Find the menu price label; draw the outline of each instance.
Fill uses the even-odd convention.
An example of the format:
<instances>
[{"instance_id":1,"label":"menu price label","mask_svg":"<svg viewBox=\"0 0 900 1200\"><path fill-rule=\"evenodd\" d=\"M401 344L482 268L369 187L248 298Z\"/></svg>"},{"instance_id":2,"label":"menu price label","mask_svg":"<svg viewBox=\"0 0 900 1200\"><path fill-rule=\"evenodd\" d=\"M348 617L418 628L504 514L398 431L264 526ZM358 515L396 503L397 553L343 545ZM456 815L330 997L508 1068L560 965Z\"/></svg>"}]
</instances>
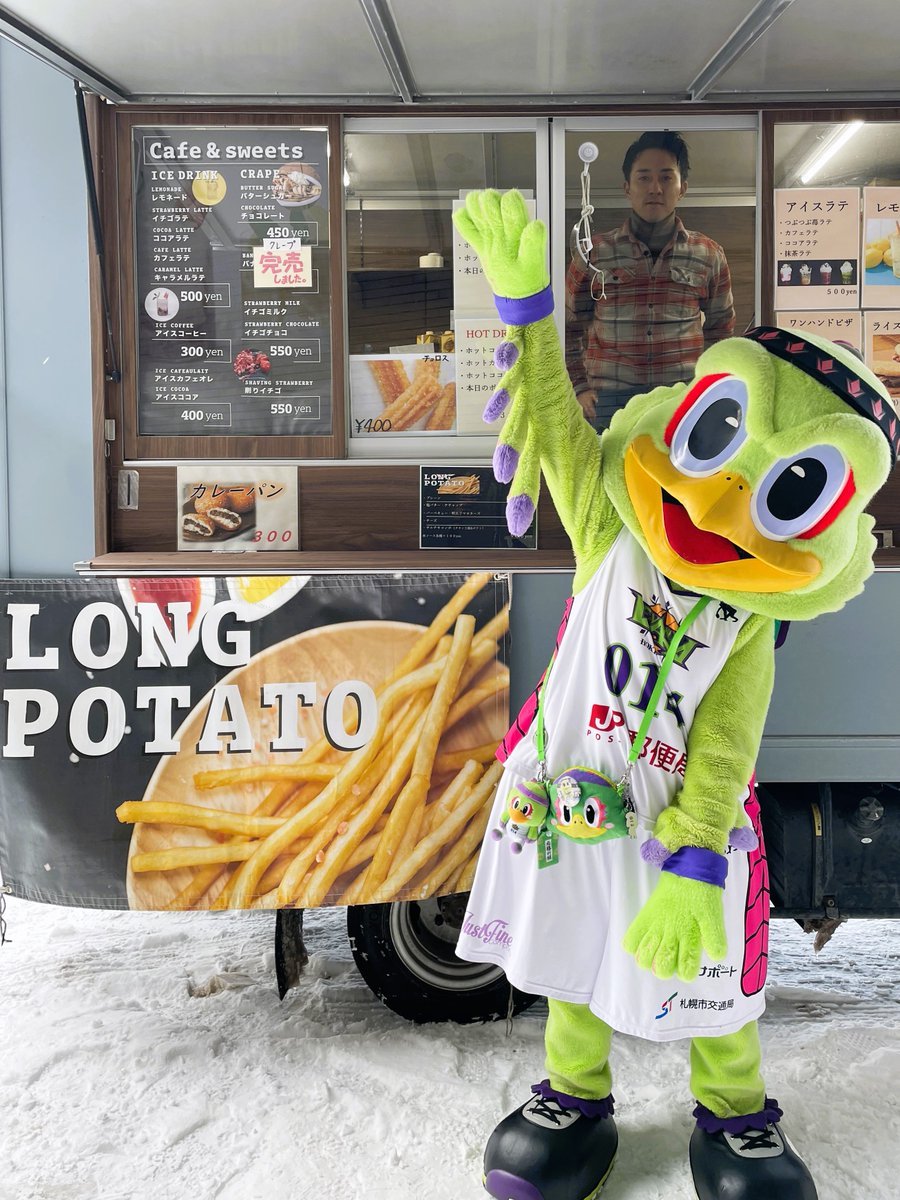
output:
<instances>
[{"instance_id":1,"label":"menu price label","mask_svg":"<svg viewBox=\"0 0 900 1200\"><path fill-rule=\"evenodd\" d=\"M775 307L780 310L850 308L859 307L860 232L859 228L860 188L775 189Z\"/></svg>"},{"instance_id":2,"label":"menu price label","mask_svg":"<svg viewBox=\"0 0 900 1200\"><path fill-rule=\"evenodd\" d=\"M325 128L177 127L133 130L139 435L161 436L319 436L332 434L328 179L328 137Z\"/></svg>"},{"instance_id":3,"label":"menu price label","mask_svg":"<svg viewBox=\"0 0 900 1200\"><path fill-rule=\"evenodd\" d=\"M178 502L178 550L233 552L299 550L299 516L297 468L289 465L264 465L253 462L179 462L176 473Z\"/></svg>"},{"instance_id":4,"label":"menu price label","mask_svg":"<svg viewBox=\"0 0 900 1200\"><path fill-rule=\"evenodd\" d=\"M455 377L455 355L451 353L350 355L351 435L358 438L372 436L453 433L457 431L457 399Z\"/></svg>"},{"instance_id":5,"label":"menu price label","mask_svg":"<svg viewBox=\"0 0 900 1200\"><path fill-rule=\"evenodd\" d=\"M440 465L420 467L420 549L537 549L537 517L523 537L517 539L507 530L506 507L510 484L500 484L494 477L492 467L452 466Z\"/></svg>"}]
</instances>

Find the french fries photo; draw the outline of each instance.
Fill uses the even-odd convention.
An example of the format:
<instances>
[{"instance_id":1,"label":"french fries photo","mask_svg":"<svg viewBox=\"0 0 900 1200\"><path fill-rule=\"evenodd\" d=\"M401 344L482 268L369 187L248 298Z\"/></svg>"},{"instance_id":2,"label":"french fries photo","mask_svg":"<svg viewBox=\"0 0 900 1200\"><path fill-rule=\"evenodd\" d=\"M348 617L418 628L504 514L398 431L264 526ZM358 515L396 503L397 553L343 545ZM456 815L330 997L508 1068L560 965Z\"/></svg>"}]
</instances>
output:
<instances>
[{"instance_id":1,"label":"french fries photo","mask_svg":"<svg viewBox=\"0 0 900 1200\"><path fill-rule=\"evenodd\" d=\"M427 627L391 621L354 621L315 628L265 649L220 682L256 699L264 682L315 680L322 700L342 681L355 680L369 687L378 702L369 737L351 749L338 749L323 732L321 706L300 706L296 724L307 745L298 753L273 753L279 722L270 708L247 705L255 735L252 754L195 754L203 722L202 703L188 716L179 734L183 750L160 761L141 800L127 800L116 809L118 820L133 827L127 867L128 900L133 908L270 908L380 902L445 894L470 884L500 771L493 752L507 728L508 672L497 651L508 630L508 605L480 626L465 609L493 577L489 572L468 576ZM340 718L351 739L362 716L358 705L347 699Z\"/></svg>"}]
</instances>

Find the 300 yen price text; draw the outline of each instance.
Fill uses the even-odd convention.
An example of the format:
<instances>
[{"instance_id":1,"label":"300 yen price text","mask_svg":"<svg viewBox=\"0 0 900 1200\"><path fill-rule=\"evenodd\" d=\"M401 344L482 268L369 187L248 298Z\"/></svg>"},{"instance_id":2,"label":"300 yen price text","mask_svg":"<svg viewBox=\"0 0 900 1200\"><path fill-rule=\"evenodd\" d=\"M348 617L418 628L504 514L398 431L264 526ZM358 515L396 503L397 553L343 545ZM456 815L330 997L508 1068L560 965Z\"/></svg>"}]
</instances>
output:
<instances>
[{"instance_id":1,"label":"300 yen price text","mask_svg":"<svg viewBox=\"0 0 900 1200\"><path fill-rule=\"evenodd\" d=\"M272 543L281 542L285 543L291 541L293 534L291 530L277 531L279 530L271 530L265 531L256 529L251 540L255 542L263 542Z\"/></svg>"},{"instance_id":2,"label":"300 yen price text","mask_svg":"<svg viewBox=\"0 0 900 1200\"><path fill-rule=\"evenodd\" d=\"M225 353L222 348L199 345L182 345L180 348L180 355L182 358L219 359L225 359Z\"/></svg>"}]
</instances>

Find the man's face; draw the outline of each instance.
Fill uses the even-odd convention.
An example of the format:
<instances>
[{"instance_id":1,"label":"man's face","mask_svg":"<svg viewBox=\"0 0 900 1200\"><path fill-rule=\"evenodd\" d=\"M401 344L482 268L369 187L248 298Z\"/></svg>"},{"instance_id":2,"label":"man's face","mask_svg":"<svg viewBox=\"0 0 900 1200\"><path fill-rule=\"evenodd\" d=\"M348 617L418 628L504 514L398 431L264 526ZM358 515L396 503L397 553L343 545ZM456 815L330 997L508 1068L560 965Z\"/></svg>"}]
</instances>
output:
<instances>
[{"instance_id":1,"label":"man's face","mask_svg":"<svg viewBox=\"0 0 900 1200\"><path fill-rule=\"evenodd\" d=\"M634 161L628 181L624 183L624 190L634 212L646 222L658 222L670 216L687 190L687 185L681 179L676 157L668 151L657 149L648 149L641 152Z\"/></svg>"}]
</instances>

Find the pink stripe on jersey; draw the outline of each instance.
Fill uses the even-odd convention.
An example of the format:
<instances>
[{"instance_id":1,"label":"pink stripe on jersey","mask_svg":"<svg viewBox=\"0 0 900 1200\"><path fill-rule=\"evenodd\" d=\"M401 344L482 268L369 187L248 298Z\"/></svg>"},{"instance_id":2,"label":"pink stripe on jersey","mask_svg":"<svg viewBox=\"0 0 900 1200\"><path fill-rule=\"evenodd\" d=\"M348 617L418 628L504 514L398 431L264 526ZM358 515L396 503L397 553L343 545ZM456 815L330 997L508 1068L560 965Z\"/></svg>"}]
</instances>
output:
<instances>
[{"instance_id":1,"label":"pink stripe on jersey","mask_svg":"<svg viewBox=\"0 0 900 1200\"><path fill-rule=\"evenodd\" d=\"M504 764L512 751L527 734L535 718L541 688L549 670L549 664L541 676L536 688L528 698L495 752L495 757ZM574 597L568 597L557 635L551 665L559 649L569 619Z\"/></svg>"}]
</instances>

